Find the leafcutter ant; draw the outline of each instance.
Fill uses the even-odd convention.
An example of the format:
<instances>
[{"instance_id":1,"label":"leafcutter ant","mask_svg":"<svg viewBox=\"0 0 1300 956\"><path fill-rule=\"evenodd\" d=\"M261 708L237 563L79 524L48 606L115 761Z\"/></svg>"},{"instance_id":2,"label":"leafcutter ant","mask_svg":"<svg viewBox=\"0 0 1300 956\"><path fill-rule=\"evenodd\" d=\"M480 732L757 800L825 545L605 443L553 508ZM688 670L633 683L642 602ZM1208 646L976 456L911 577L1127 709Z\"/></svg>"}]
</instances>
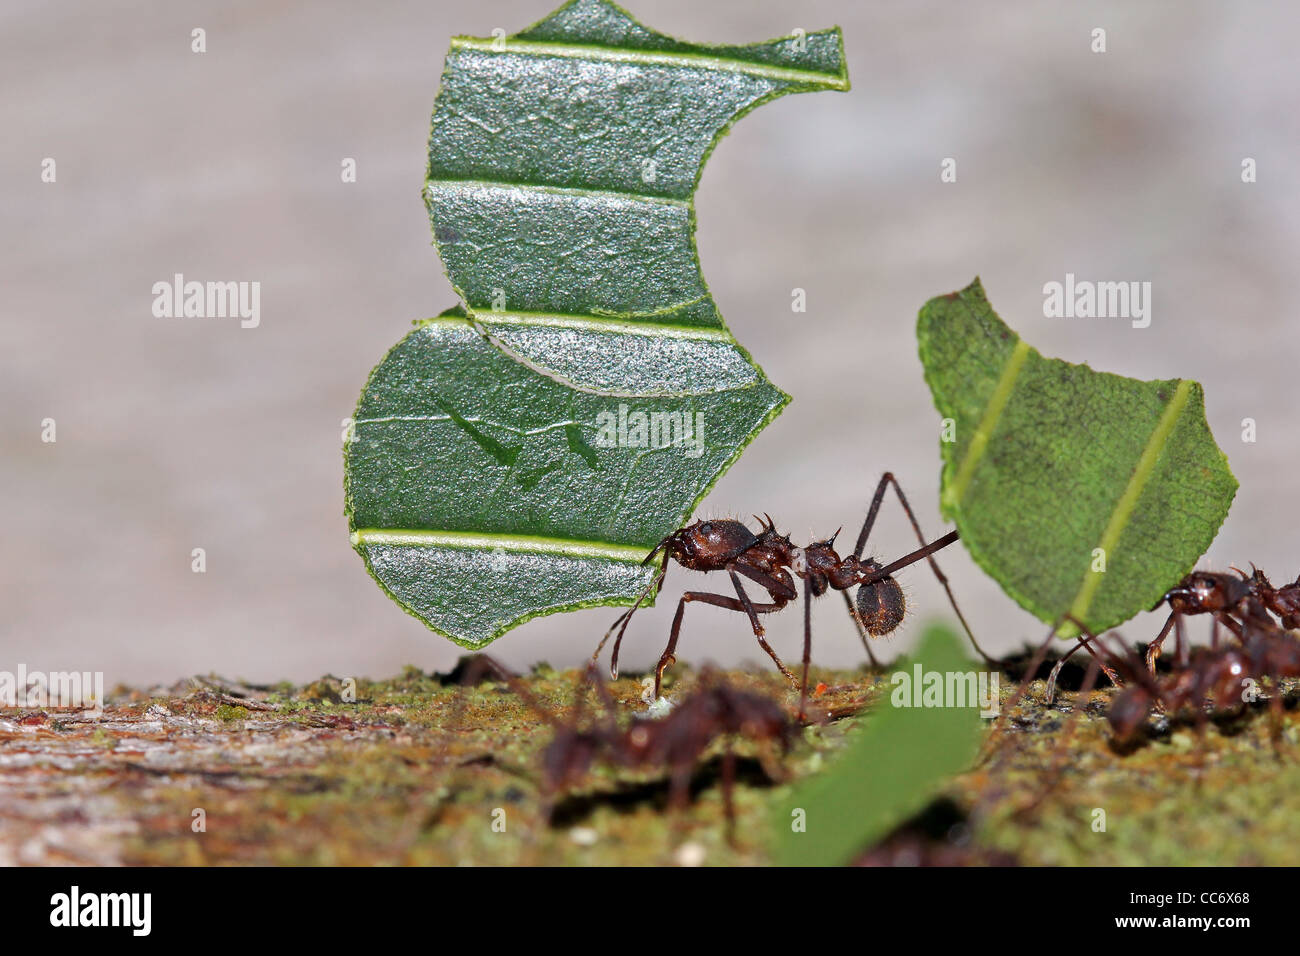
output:
<instances>
[{"instance_id":1,"label":"leafcutter ant","mask_svg":"<svg viewBox=\"0 0 1300 956\"><path fill-rule=\"evenodd\" d=\"M1126 742L1154 711L1174 716L1189 709L1196 712L1198 731L1205 721L1207 702L1211 713L1241 708L1260 679L1300 676L1300 643L1287 629L1292 620L1289 608L1294 585L1274 590L1262 573L1255 569L1251 576L1195 571L1164 597L1173 610L1159 637L1146 646L1144 654L1111 651L1081 623L1071 619L1081 632L1077 644L1058 661L1050 674L1045 695L1049 706L1054 697L1055 684L1064 663L1080 647L1086 648L1120 691L1108 710L1108 719L1118 739ZM1184 639L1181 619L1186 614L1213 614L1211 646L1189 649ZM1168 673L1158 673L1154 667L1159 645L1172 627L1176 631L1176 653ZM1282 702L1281 694L1274 694L1271 701L1275 735ZM1220 642L1221 625L1237 638L1233 643ZM1026 684L1041 662L1042 649L1025 677ZM1283 622L1275 622L1269 613L1276 614Z\"/></svg>"},{"instance_id":2,"label":"leafcutter ant","mask_svg":"<svg viewBox=\"0 0 1300 956\"><path fill-rule=\"evenodd\" d=\"M1144 660L1148 673L1155 674L1157 661L1164 642L1172 631L1175 635L1176 656L1183 668L1188 664L1183 619L1188 616L1207 614L1212 616L1212 643L1217 647L1219 626L1225 627L1242 642L1251 630L1267 632L1280 630L1300 627L1300 580L1275 588L1262 571L1252 565L1252 575L1233 568L1235 574L1206 571L1194 571L1166 593L1155 607L1169 606L1170 612L1158 635L1146 645ZM1058 675L1067 660L1081 647L1092 650L1090 643L1081 639L1056 664L1048 680L1047 701L1051 704ZM1101 665L1113 683L1119 686L1122 680L1104 659ZM1087 632L1077 620L1075 625Z\"/></svg>"},{"instance_id":3,"label":"leafcutter ant","mask_svg":"<svg viewBox=\"0 0 1300 956\"><path fill-rule=\"evenodd\" d=\"M730 840L735 818L733 795L736 765L732 742L737 736L769 746L775 743L784 756L798 737L799 727L775 699L738 687L707 667L700 675L697 686L660 719L636 715L625 727L618 723L616 702L593 666L588 668L579 686L574 717L567 721L557 718L538 701L523 683L490 657L481 654L470 669L479 676L485 672L502 681L552 728L553 733L540 758L541 787L548 805L580 784L597 764L636 771L661 770L669 774L669 807L675 811L683 810L688 800L691 781L705 752L718 740L724 740L721 770L722 792ZM587 683L593 684L604 714L588 721L582 711ZM769 778L779 779L783 774L765 749L761 760Z\"/></svg>"},{"instance_id":4,"label":"leafcutter ant","mask_svg":"<svg viewBox=\"0 0 1300 956\"><path fill-rule=\"evenodd\" d=\"M698 520L664 537L643 560L647 565L661 555L658 574L627 611L620 615L605 634L591 659L595 663L609 638L617 632L609 672L617 678L619 650L629 621L646 597L660 589L672 560L689 570L728 573L736 597L704 591L686 591L679 601L667 644L655 668L654 697L659 697L664 671L674 662L686 604L698 602L746 614L758 643L789 682L801 692L800 716L804 715L811 653L811 600L832 589L841 591L872 663L877 664L868 639L889 634L899 626L907 611L902 589L892 574L918 561L927 560L976 650L992 665L997 663L982 651L956 602L946 577L932 556L959 539L955 529L928 544L913 511L893 473L885 473L879 482L853 552L842 559L834 548L836 536L798 548L766 515L757 533L740 521L731 519ZM893 487L922 547L887 565L862 555L888 488ZM796 679L769 644L758 615L779 612L799 595L793 578L802 578L805 605L802 679ZM769 593L770 601L753 602L742 582L742 576ZM854 599L847 592L856 586L858 590Z\"/></svg>"},{"instance_id":5,"label":"leafcutter ant","mask_svg":"<svg viewBox=\"0 0 1300 956\"><path fill-rule=\"evenodd\" d=\"M1186 710L1195 711L1199 731L1207 716L1206 703L1212 713L1240 709L1253 698L1255 685L1262 679L1300 676L1300 642L1280 627L1249 623L1237 644L1221 644L1216 638L1212 646L1195 648L1177 660L1168 674L1156 674L1132 654L1110 656L1126 683L1111 705L1108 718L1117 738L1123 741L1130 739L1153 712L1161 711L1173 717ZM1280 692L1275 692L1269 701L1276 741L1283 699Z\"/></svg>"}]
</instances>

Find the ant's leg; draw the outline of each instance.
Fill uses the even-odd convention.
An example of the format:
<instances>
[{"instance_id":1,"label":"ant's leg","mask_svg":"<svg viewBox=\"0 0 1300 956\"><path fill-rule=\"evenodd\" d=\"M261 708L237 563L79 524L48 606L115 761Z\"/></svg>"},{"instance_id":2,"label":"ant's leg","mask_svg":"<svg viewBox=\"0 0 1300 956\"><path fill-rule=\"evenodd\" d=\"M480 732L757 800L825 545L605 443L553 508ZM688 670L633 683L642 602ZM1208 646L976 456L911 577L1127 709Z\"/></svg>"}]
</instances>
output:
<instances>
[{"instance_id":1,"label":"ant's leg","mask_svg":"<svg viewBox=\"0 0 1300 956\"><path fill-rule=\"evenodd\" d=\"M594 665L614 630L618 627L618 634L611 657L611 679L618 679L618 660L622 639L631 617L649 595L658 592L664 582L671 555L665 550L662 560L659 573L649 586L639 595L635 603L618 617L601 640L592 656L592 664Z\"/></svg>"},{"instance_id":2,"label":"ant's leg","mask_svg":"<svg viewBox=\"0 0 1300 956\"><path fill-rule=\"evenodd\" d=\"M749 613L757 641L787 679L794 683L793 677L765 639L765 630L757 620L755 613L771 613L781 610L791 600L797 596L797 592L785 582L757 569L741 563L732 562L727 567L738 595ZM745 575L769 591L774 600L770 603L760 604L752 603L737 577L737 573Z\"/></svg>"},{"instance_id":3,"label":"ant's leg","mask_svg":"<svg viewBox=\"0 0 1300 956\"><path fill-rule=\"evenodd\" d=\"M734 804L735 754L730 739L728 739L722 762L722 791L726 823L726 836L729 844L735 846L735 808Z\"/></svg>"},{"instance_id":4,"label":"ant's leg","mask_svg":"<svg viewBox=\"0 0 1300 956\"><path fill-rule=\"evenodd\" d=\"M1216 612L1215 617L1226 628L1237 637L1239 641L1245 641L1245 630L1243 626L1229 616L1222 612Z\"/></svg>"},{"instance_id":5,"label":"ant's leg","mask_svg":"<svg viewBox=\"0 0 1300 956\"><path fill-rule=\"evenodd\" d=\"M1091 697L1098 675L1102 668L1100 657L1094 656L1090 663L1083 682L1075 699L1075 703L1058 741L1051 768L1047 774L1045 782L1030 804L1016 811L1018 816L1030 814L1038 808L1055 788L1064 774L1069 762L1062 754L1068 753L1069 745L1073 738L1077 724Z\"/></svg>"},{"instance_id":6,"label":"ant's leg","mask_svg":"<svg viewBox=\"0 0 1300 956\"><path fill-rule=\"evenodd\" d=\"M1081 648L1086 649L1094 659L1101 670L1115 687L1122 687L1123 683L1116 671L1093 646L1094 642L1099 643L1096 636L1082 622L1067 613L1062 619L1062 623L1073 623L1081 633L1076 645L1060 658L1050 673L1045 691L1046 702L1049 706L1054 702L1056 684L1061 670L1070 657Z\"/></svg>"},{"instance_id":7,"label":"ant's leg","mask_svg":"<svg viewBox=\"0 0 1300 956\"><path fill-rule=\"evenodd\" d=\"M583 678L583 682L594 686L604 714L606 729L612 732L618 732L618 706L606 683L602 680L594 663L589 663Z\"/></svg>"},{"instance_id":8,"label":"ant's leg","mask_svg":"<svg viewBox=\"0 0 1300 956\"><path fill-rule=\"evenodd\" d=\"M882 477L873 496L866 519L857 540L853 556L860 559L880 509L886 491L891 485L920 543L924 548L927 543L919 522L899 483L891 472L886 472ZM932 556L927 553L926 558L936 578L943 588L953 609L973 647L990 666L998 666L999 662L986 653L979 644L958 605L947 578Z\"/></svg>"},{"instance_id":9,"label":"ant's leg","mask_svg":"<svg viewBox=\"0 0 1300 956\"><path fill-rule=\"evenodd\" d=\"M686 604L692 599L693 592L686 592L680 600L670 631L670 639L663 652L655 670L655 684L653 698L656 702L659 698L663 671L675 660L675 649L679 637L682 620Z\"/></svg>"},{"instance_id":10,"label":"ant's leg","mask_svg":"<svg viewBox=\"0 0 1300 956\"><path fill-rule=\"evenodd\" d=\"M1052 626L1045 641L1039 645L1031 659L1029 664L1016 691L1008 702L1006 709L1009 711L1015 707L1028 691L1029 686L1045 660L1049 649L1058 638L1057 634L1061 621Z\"/></svg>"},{"instance_id":11,"label":"ant's leg","mask_svg":"<svg viewBox=\"0 0 1300 956\"><path fill-rule=\"evenodd\" d=\"M1177 662L1180 667L1186 667L1189 662L1189 650L1188 643L1186 639L1183 616L1179 615L1175 622L1175 640L1176 656Z\"/></svg>"},{"instance_id":12,"label":"ant's leg","mask_svg":"<svg viewBox=\"0 0 1300 956\"><path fill-rule=\"evenodd\" d=\"M750 599L739 578L738 572L744 573L753 578L754 573L733 562L726 567L728 573L743 609L750 619L751 626L756 637L762 638L765 633L765 629L756 616L760 613L772 613L784 607L787 601L783 599L769 603L756 604Z\"/></svg>"},{"instance_id":13,"label":"ant's leg","mask_svg":"<svg viewBox=\"0 0 1300 956\"><path fill-rule=\"evenodd\" d=\"M853 558L862 558L862 551L867 549L867 537L871 537L871 529L875 527L876 521L876 515L880 515L880 506L885 498L885 492L892 480L897 489L898 483L894 479L893 473L887 471L880 478L880 484L876 485L876 493L871 495L871 506L867 510L867 519L862 524L862 531L858 533L858 541L853 550Z\"/></svg>"},{"instance_id":14,"label":"ant's leg","mask_svg":"<svg viewBox=\"0 0 1300 956\"><path fill-rule=\"evenodd\" d=\"M1103 672L1114 687L1119 688L1124 686L1123 682L1116 671L1107 661L1104 657L1093 648L1092 644L1086 640L1083 642L1085 648L1096 661L1101 672Z\"/></svg>"},{"instance_id":15,"label":"ant's leg","mask_svg":"<svg viewBox=\"0 0 1300 956\"><path fill-rule=\"evenodd\" d=\"M1085 646L1085 642L1080 638L1075 645L1060 658L1050 673L1046 688L1046 700L1049 705L1054 702L1056 684L1061 670L1073 654Z\"/></svg>"},{"instance_id":16,"label":"ant's leg","mask_svg":"<svg viewBox=\"0 0 1300 956\"><path fill-rule=\"evenodd\" d=\"M680 760L671 768L669 791L669 806L674 815L679 817L689 804L690 790L690 784L695 770L694 763Z\"/></svg>"},{"instance_id":17,"label":"ant's leg","mask_svg":"<svg viewBox=\"0 0 1300 956\"><path fill-rule=\"evenodd\" d=\"M898 487L892 473L887 472L882 477L875 491L863 526L856 543L853 557L860 559L882 503L885 492L892 481ZM859 615L854 600L846 590L841 592L850 616L854 622L865 651L873 669L879 669L880 665L874 654L868 633ZM919 533L918 523L913 519L913 525Z\"/></svg>"},{"instance_id":18,"label":"ant's leg","mask_svg":"<svg viewBox=\"0 0 1300 956\"><path fill-rule=\"evenodd\" d=\"M789 584L767 573L742 562L732 562L727 565L727 570L737 572L746 576L769 592L775 601L779 601L782 605L797 597L797 591Z\"/></svg>"},{"instance_id":19,"label":"ant's leg","mask_svg":"<svg viewBox=\"0 0 1300 956\"><path fill-rule=\"evenodd\" d=\"M1098 645L1105 654L1109 656L1109 652L1097 636L1091 632L1088 626L1068 612L1063 618L1064 622L1073 624L1081 633L1080 641L1088 652L1095 658L1100 669L1111 683L1117 688L1123 686L1123 682L1114 667L1108 664L1106 657L1099 653L1093 645ZM1123 640L1117 632L1113 632L1114 639Z\"/></svg>"},{"instance_id":20,"label":"ant's leg","mask_svg":"<svg viewBox=\"0 0 1300 956\"><path fill-rule=\"evenodd\" d=\"M670 829L670 845L679 846L683 843L689 832L685 816L685 812L690 804L691 784L696 768L694 756L689 759L682 759L680 755L669 763L669 777L667 811L671 818Z\"/></svg>"},{"instance_id":21,"label":"ant's leg","mask_svg":"<svg viewBox=\"0 0 1300 956\"><path fill-rule=\"evenodd\" d=\"M856 605L848 590L841 592L850 616L854 622L860 638L873 669L879 669L880 665L874 654L868 633L858 613Z\"/></svg>"},{"instance_id":22,"label":"ant's leg","mask_svg":"<svg viewBox=\"0 0 1300 956\"><path fill-rule=\"evenodd\" d=\"M754 603L749 597L737 575L737 571L754 576L753 572L746 571L745 567L733 564L728 567L728 572L736 591L743 610L749 615L756 639L760 646L770 657L784 676L794 684L794 678L770 645L765 639L764 629L757 618L757 614L772 613L781 610L788 602L782 598L770 603ZM782 583L772 579L774 584L780 585Z\"/></svg>"},{"instance_id":23,"label":"ant's leg","mask_svg":"<svg viewBox=\"0 0 1300 956\"><path fill-rule=\"evenodd\" d=\"M984 756L991 757L998 749L1005 730L1005 725L1010 713L1025 695L1038 670L1045 660L1049 649L1057 639L1057 632L1064 621L1060 620L1053 625L1045 640L1036 650L1016 690L1002 707L986 742Z\"/></svg>"},{"instance_id":24,"label":"ant's leg","mask_svg":"<svg viewBox=\"0 0 1300 956\"><path fill-rule=\"evenodd\" d=\"M801 722L805 720L811 650L812 633L811 628L812 580L810 575L804 578L804 638L802 662L802 678L800 684L801 691L798 718Z\"/></svg>"},{"instance_id":25,"label":"ant's leg","mask_svg":"<svg viewBox=\"0 0 1300 956\"><path fill-rule=\"evenodd\" d=\"M789 773L775 754L771 738L761 738L757 744L757 757L762 768L769 780L775 783L785 782L789 777Z\"/></svg>"},{"instance_id":26,"label":"ant's leg","mask_svg":"<svg viewBox=\"0 0 1300 956\"><path fill-rule=\"evenodd\" d=\"M1156 660L1160 653L1162 644L1167 637L1177 618L1181 616L1178 611L1171 611L1170 616L1155 639L1146 646L1145 659L1148 670L1154 675L1156 669Z\"/></svg>"},{"instance_id":27,"label":"ant's leg","mask_svg":"<svg viewBox=\"0 0 1300 956\"><path fill-rule=\"evenodd\" d=\"M670 639L656 667L654 694L656 701L660 695L663 671L675 661L675 651L680 634L682 621L686 604L696 601L738 612L745 612L746 608L739 600L722 595L706 592L686 591L680 600L670 633ZM759 643L774 661L785 677L794 685L795 679L764 639L759 637ZM757 613L769 613L780 608L764 604L751 605Z\"/></svg>"}]
</instances>

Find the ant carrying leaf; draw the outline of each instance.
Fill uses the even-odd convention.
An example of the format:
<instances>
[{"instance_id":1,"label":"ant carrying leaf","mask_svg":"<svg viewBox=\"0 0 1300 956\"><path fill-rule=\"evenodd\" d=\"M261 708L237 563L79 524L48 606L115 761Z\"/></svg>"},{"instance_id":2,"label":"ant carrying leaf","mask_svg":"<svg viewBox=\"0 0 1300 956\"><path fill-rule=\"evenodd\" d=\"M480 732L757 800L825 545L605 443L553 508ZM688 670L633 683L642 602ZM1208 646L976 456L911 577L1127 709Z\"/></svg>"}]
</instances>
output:
<instances>
[{"instance_id":1,"label":"ant carrying leaf","mask_svg":"<svg viewBox=\"0 0 1300 956\"><path fill-rule=\"evenodd\" d=\"M833 547L837 535L801 548L776 530L773 520L766 516L758 533L736 519L699 520L666 536L645 558L645 564L661 555L659 573L631 607L616 619L591 657L594 664L610 637L617 632L611 659L610 676L617 677L620 646L630 618L649 595L657 592L664 582L670 561L692 571L728 573L736 596L700 591L686 591L679 601L667 644L655 668L654 697L659 698L664 670L674 662L686 604L699 602L746 614L759 645L801 695L799 715L805 714L811 653L811 599L833 589L844 593L846 603L873 664L877 664L868 639L890 634L902 622L907 610L902 589L892 574L920 560L928 561L976 651L991 664L997 663L981 649L956 602L947 579L932 556L959 539L955 530L928 544L912 509L894 475L886 472L878 484L853 552L842 559ZM893 487L922 547L887 565L862 556L887 490ZM801 578L805 605L802 679L796 679L765 639L765 629L758 616L778 612L799 595L793 578ZM767 591L770 601L754 602L744 587L742 576ZM851 600L847 592L857 586L857 596Z\"/></svg>"}]
</instances>

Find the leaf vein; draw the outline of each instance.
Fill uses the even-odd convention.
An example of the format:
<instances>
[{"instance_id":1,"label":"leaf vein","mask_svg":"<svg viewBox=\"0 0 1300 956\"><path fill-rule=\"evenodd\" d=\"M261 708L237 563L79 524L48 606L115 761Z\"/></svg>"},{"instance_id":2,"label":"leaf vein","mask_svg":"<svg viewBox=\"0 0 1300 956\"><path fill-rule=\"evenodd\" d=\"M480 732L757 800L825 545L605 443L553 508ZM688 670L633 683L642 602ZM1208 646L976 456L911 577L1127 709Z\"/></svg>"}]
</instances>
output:
<instances>
[{"instance_id":1,"label":"leaf vein","mask_svg":"<svg viewBox=\"0 0 1300 956\"><path fill-rule=\"evenodd\" d=\"M403 529L373 529L359 529L351 534L353 546L370 545L437 547L476 550L500 550L575 558L596 558L640 564L649 549L649 545L629 545L600 541L564 539L539 536L482 532L462 532Z\"/></svg>"},{"instance_id":2,"label":"leaf vein","mask_svg":"<svg viewBox=\"0 0 1300 956\"><path fill-rule=\"evenodd\" d=\"M469 37L453 38L451 45L453 50L471 50L488 53L512 53L521 55L579 59L644 66L665 66L694 67L721 72L740 73L774 81L802 85L815 85L831 89L848 90L849 82L846 74L775 66L723 56L669 51L652 51L621 49L592 45L564 44L513 39L485 39Z\"/></svg>"},{"instance_id":3,"label":"leaf vein","mask_svg":"<svg viewBox=\"0 0 1300 956\"><path fill-rule=\"evenodd\" d=\"M1128 522L1166 444L1190 396L1193 383L1189 380L1181 380L1150 437L1128 482L1109 519L1098 546L1107 557L1113 552ZM1071 616L1077 620L1085 620L1093 599L1102 581L1102 573L1089 569L1071 607Z\"/></svg>"}]
</instances>

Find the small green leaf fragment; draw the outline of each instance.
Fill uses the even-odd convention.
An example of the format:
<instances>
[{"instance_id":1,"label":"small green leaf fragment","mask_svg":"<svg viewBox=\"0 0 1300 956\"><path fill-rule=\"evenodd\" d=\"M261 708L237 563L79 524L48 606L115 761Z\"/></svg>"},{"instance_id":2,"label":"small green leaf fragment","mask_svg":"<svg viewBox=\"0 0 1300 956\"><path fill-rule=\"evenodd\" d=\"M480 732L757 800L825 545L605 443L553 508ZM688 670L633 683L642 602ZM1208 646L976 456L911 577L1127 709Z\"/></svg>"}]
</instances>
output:
<instances>
[{"instance_id":1,"label":"small green leaf fragment","mask_svg":"<svg viewBox=\"0 0 1300 956\"><path fill-rule=\"evenodd\" d=\"M797 785L773 805L774 862L783 866L832 866L846 863L924 807L947 779L967 768L975 757L980 739L981 721L978 706L894 706L896 696L912 700L910 684L916 673L943 675L946 687L949 675L968 674L972 668L956 635L940 625L926 629L913 661L901 663L892 681L893 692L886 691L830 769Z\"/></svg>"}]
</instances>

